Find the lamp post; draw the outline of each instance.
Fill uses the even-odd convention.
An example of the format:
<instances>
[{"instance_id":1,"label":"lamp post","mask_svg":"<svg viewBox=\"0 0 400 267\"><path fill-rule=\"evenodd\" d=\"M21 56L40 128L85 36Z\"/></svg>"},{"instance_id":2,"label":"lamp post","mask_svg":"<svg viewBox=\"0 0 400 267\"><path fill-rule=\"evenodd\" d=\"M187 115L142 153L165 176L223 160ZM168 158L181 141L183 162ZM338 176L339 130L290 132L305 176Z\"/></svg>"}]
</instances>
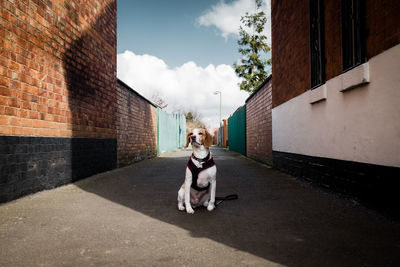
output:
<instances>
[{"instance_id":1,"label":"lamp post","mask_svg":"<svg viewBox=\"0 0 400 267\"><path fill-rule=\"evenodd\" d=\"M215 95L219 94L220 95L220 99L219 112L219 120L220 128L218 132L220 133L220 136L221 134L220 132L221 130L222 125L221 122L222 121L221 114L221 110L222 96L222 92L220 91L215 91L214 93ZM221 141L221 137L219 138ZM222 144L222 141L221 142Z\"/></svg>"}]
</instances>

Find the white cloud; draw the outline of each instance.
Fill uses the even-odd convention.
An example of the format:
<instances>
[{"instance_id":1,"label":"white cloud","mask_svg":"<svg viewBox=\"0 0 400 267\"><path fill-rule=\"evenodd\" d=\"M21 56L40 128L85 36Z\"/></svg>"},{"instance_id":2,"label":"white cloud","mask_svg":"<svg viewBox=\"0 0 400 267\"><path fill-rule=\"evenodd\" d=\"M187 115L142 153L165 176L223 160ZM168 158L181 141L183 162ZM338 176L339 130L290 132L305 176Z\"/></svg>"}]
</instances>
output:
<instances>
[{"instance_id":1,"label":"white cloud","mask_svg":"<svg viewBox=\"0 0 400 267\"><path fill-rule=\"evenodd\" d=\"M217 90L222 92L222 118L227 118L240 106L244 104L246 99L249 95L247 92L241 91L237 85L240 81L231 66L223 64L216 66L211 64L204 68L197 66L195 62L190 61L174 69L169 68L164 61L154 56L148 55L137 55L130 51L126 51L117 55L117 77L150 100L155 93L161 97L169 105L166 109L168 112L194 110L201 114L205 123L212 127L217 127L219 124L219 95L212 94Z\"/></svg>"},{"instance_id":2,"label":"white cloud","mask_svg":"<svg viewBox=\"0 0 400 267\"><path fill-rule=\"evenodd\" d=\"M226 3L222 0L217 4L213 6L197 19L197 22L202 26L208 27L213 26L217 27L220 31L222 36L226 38L230 35L238 36L239 32L240 21L241 17L245 15L245 12L254 13L255 9L255 0L237 0L230 3ZM263 0L263 9L267 16L267 23L266 27L265 32L268 38L268 42L270 45L271 37L271 5L270 0Z\"/></svg>"}]
</instances>

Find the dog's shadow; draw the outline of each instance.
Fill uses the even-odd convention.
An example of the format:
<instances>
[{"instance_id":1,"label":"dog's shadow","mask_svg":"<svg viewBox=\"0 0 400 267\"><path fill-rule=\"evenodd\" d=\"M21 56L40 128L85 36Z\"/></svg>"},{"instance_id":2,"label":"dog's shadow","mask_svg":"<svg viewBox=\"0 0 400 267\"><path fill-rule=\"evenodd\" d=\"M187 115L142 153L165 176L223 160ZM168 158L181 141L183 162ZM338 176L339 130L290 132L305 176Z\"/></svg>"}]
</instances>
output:
<instances>
[{"instance_id":1,"label":"dog's shadow","mask_svg":"<svg viewBox=\"0 0 400 267\"><path fill-rule=\"evenodd\" d=\"M343 203L326 194L319 194L316 201L316 192L283 174L245 159L237 154L218 149L212 149L217 166L217 196L223 196L235 193L239 195L239 200L223 201L212 213L201 207L195 209L195 214L190 215L177 209L177 192L184 179L185 167L191 151L176 152L167 156L144 161L113 171L112 177L108 176L80 181L76 184L85 190L159 220L185 229L194 237L207 238L239 250L244 251L277 263L287 265L298 265L299 258L305 266L312 265L326 266L325 252L330 251L335 255L342 255L338 262L346 262L346 256L354 260L351 251L343 254L343 249L347 249L343 242L343 235L349 240L357 240L364 237L362 226L365 216L356 216L351 228L343 219L343 213L354 212L351 207L343 208ZM329 229L342 227L342 237ZM361 246L371 246L374 240L362 244ZM364 249L359 247L352 252L359 253ZM365 258L373 259L373 255L361 255ZM310 201L313 201L312 209L308 209ZM313 257L303 257L312 253Z\"/></svg>"}]
</instances>

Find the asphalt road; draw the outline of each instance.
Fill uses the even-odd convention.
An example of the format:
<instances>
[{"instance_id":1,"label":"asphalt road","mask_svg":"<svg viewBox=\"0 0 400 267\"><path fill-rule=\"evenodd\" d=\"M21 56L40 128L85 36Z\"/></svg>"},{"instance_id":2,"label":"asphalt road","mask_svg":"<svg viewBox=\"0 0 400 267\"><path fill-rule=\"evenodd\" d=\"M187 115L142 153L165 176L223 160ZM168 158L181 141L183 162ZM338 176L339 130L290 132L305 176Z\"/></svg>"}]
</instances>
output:
<instances>
[{"instance_id":1,"label":"asphalt road","mask_svg":"<svg viewBox=\"0 0 400 267\"><path fill-rule=\"evenodd\" d=\"M293 178L236 154L222 149L212 148L218 169L217 180L217 197L235 193L239 194L239 199L223 202L212 213L201 207L192 215L177 211L176 200L177 192L184 179L185 168L191 150L169 153L157 158L140 162L127 167L94 176L73 184L35 194L0 206L0 266L400 266L400 223L391 221L353 201L330 194L304 184Z\"/></svg>"}]
</instances>

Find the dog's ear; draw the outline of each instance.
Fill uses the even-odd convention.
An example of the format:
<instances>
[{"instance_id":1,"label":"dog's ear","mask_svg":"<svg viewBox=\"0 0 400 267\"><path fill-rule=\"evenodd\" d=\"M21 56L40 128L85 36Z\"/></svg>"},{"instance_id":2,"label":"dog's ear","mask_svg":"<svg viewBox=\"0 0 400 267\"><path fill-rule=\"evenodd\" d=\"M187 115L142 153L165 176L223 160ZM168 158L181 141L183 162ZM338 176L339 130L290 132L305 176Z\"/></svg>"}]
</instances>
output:
<instances>
[{"instance_id":1,"label":"dog's ear","mask_svg":"<svg viewBox=\"0 0 400 267\"><path fill-rule=\"evenodd\" d=\"M213 142L213 138L211 134L207 131L205 131L205 136L206 134L205 139L204 146L208 147L212 146Z\"/></svg>"},{"instance_id":2,"label":"dog's ear","mask_svg":"<svg viewBox=\"0 0 400 267\"><path fill-rule=\"evenodd\" d=\"M184 146L185 150L189 145L190 141L190 138L193 133L191 132L190 131L187 135L186 140L186 145Z\"/></svg>"}]
</instances>

